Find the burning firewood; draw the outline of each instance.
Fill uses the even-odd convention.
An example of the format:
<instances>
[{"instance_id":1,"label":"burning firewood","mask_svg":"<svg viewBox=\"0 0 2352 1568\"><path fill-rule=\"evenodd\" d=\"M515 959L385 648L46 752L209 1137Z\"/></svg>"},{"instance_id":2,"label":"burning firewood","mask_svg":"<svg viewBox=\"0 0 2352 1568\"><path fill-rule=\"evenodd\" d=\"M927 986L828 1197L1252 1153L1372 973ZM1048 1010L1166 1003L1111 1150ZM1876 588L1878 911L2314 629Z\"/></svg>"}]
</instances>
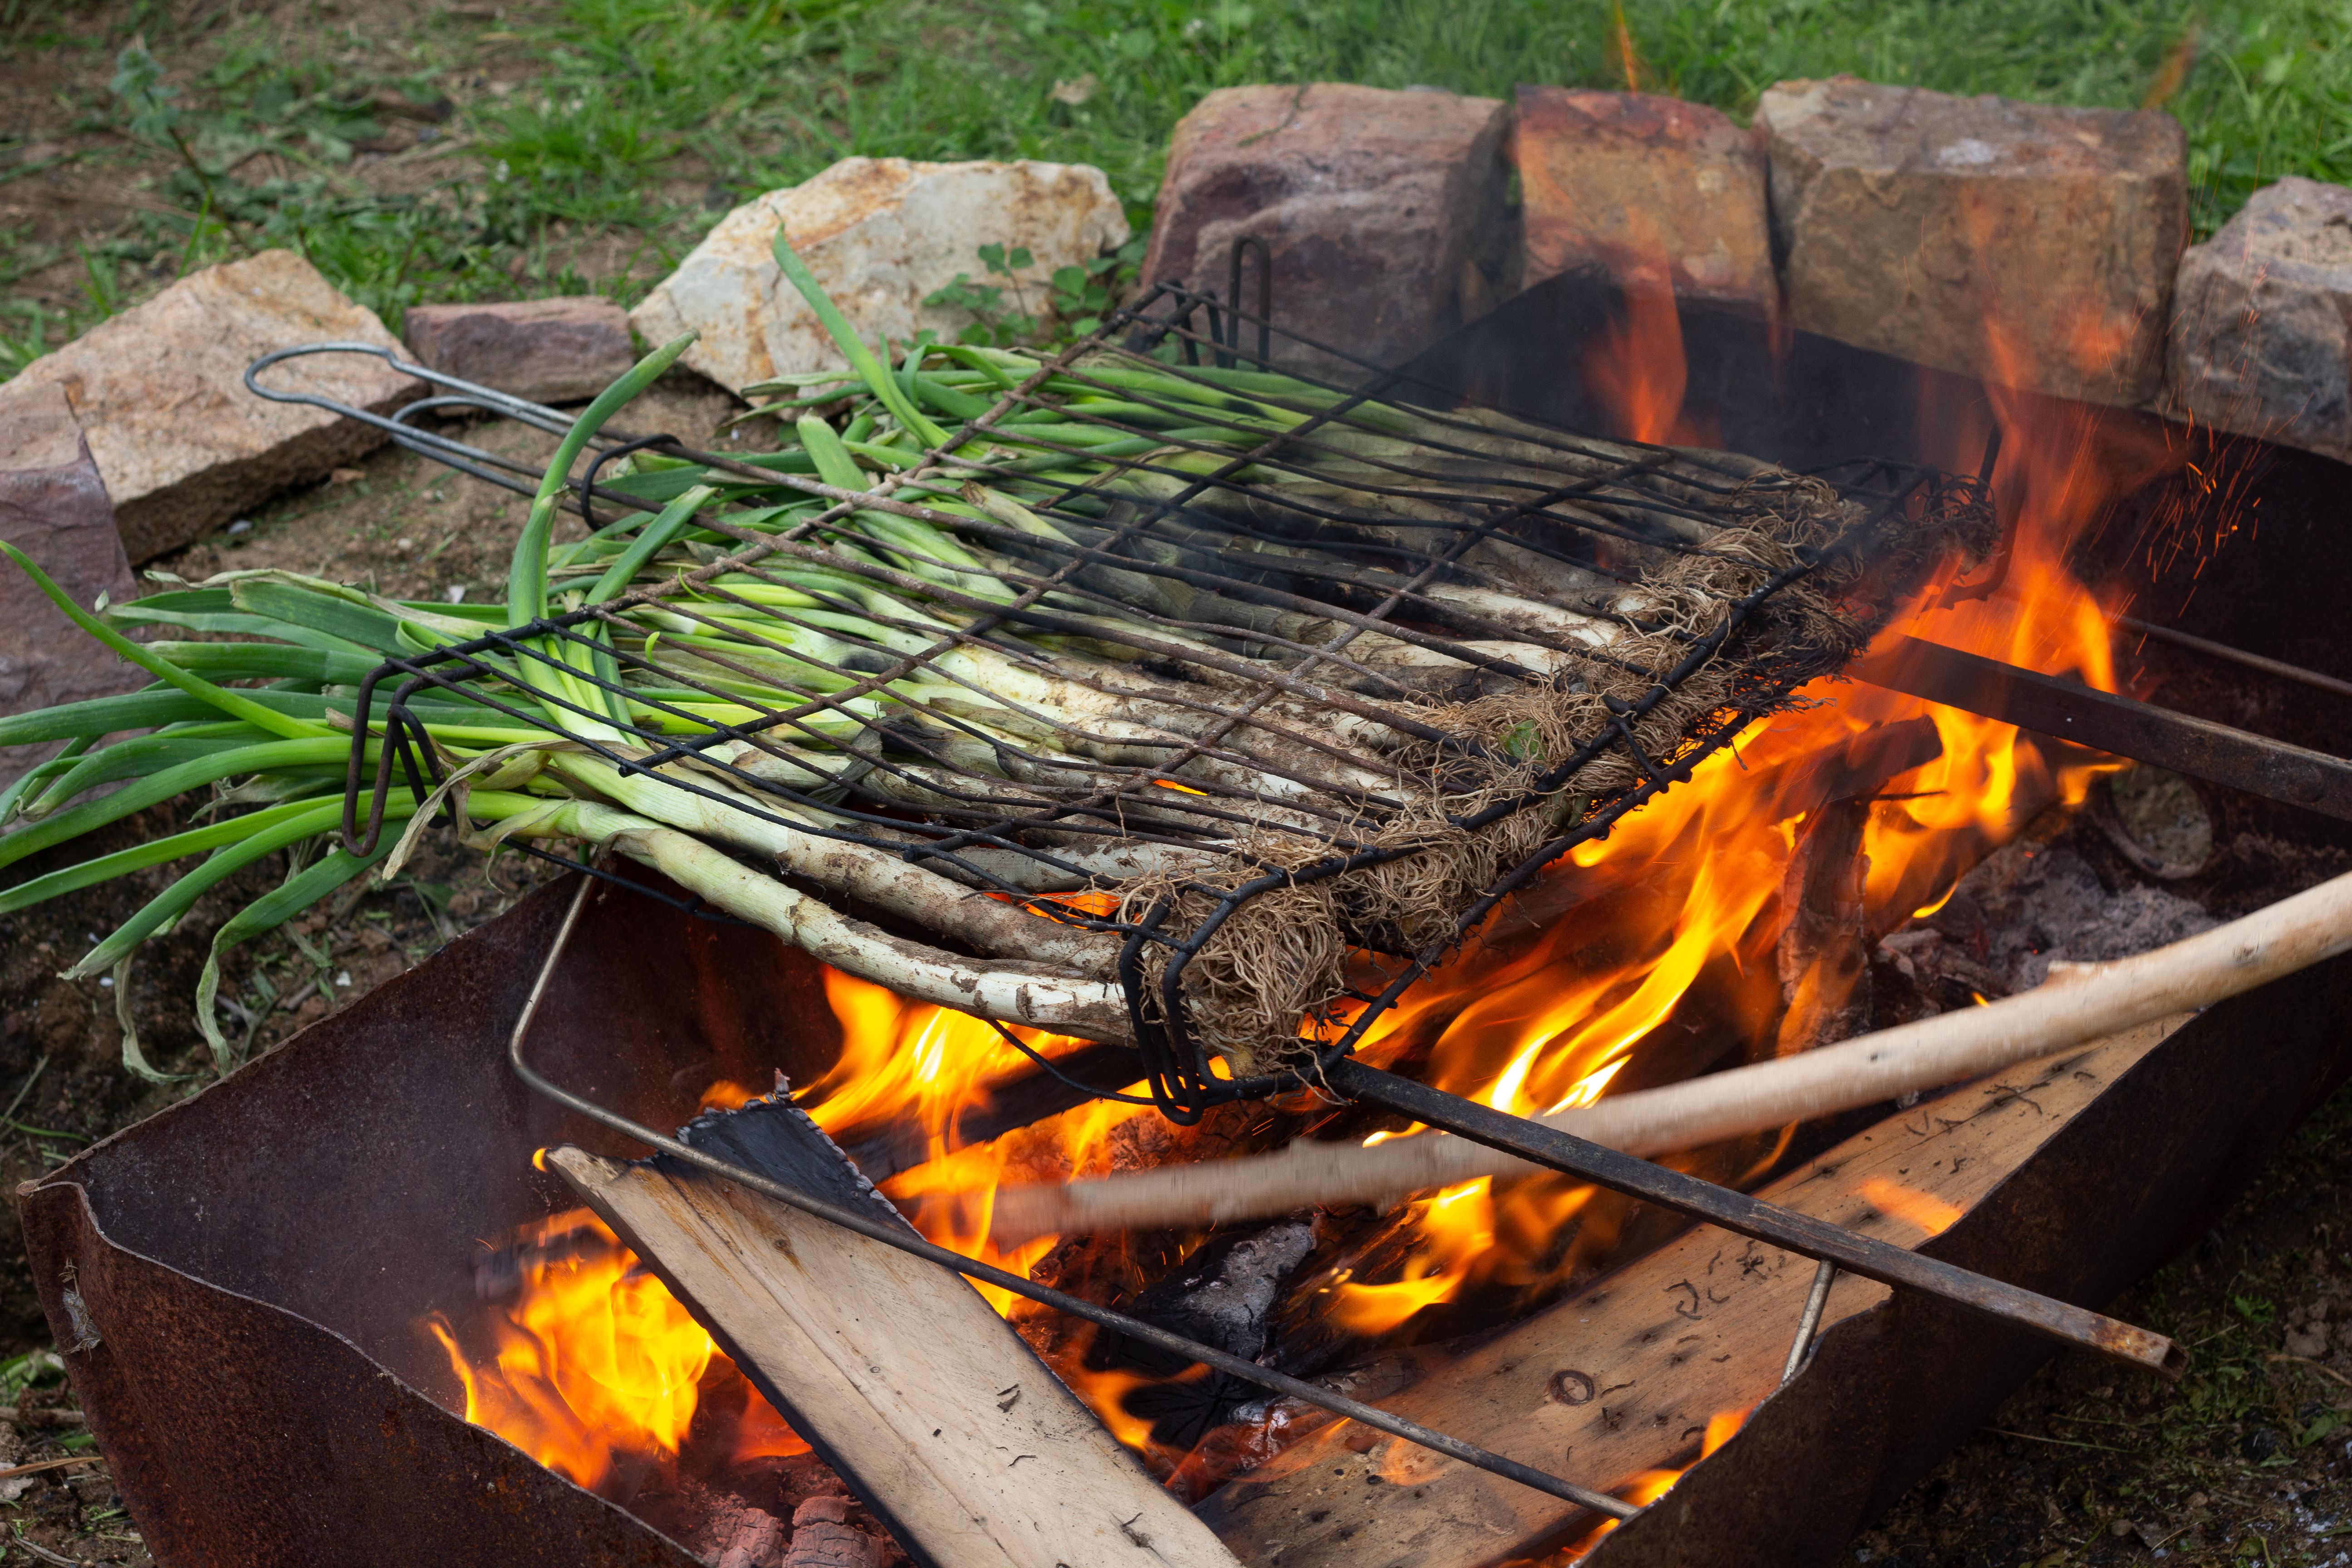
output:
<instances>
[{"instance_id":1,"label":"burning firewood","mask_svg":"<svg viewBox=\"0 0 2352 1568\"><path fill-rule=\"evenodd\" d=\"M632 1166L565 1147L547 1158L698 1315L751 1382L908 1544L930 1562L1048 1568L1055 1564L1228 1565L1234 1561L1185 1509L1151 1480L970 1284L932 1265L667 1159ZM756 1101L740 1110L705 1117L686 1131L687 1142L813 1194L901 1221L803 1113L785 1101ZM811 1517L805 1552L797 1514L790 1563L861 1568L859 1542L838 1538L842 1521Z\"/></svg>"},{"instance_id":2,"label":"burning firewood","mask_svg":"<svg viewBox=\"0 0 2352 1568\"><path fill-rule=\"evenodd\" d=\"M1779 1026L1776 1054L1784 1056L1845 1038L1868 1019L1868 960L1873 944L1866 928L1865 889L1870 862L1864 849L1869 813L1869 801L1848 798L1830 802L1811 820L1784 875L1782 902L1788 920L1775 954L1786 1009Z\"/></svg>"},{"instance_id":3,"label":"burning firewood","mask_svg":"<svg viewBox=\"0 0 2352 1568\"><path fill-rule=\"evenodd\" d=\"M2192 1012L2352 949L2352 876L2344 876L2218 928L2136 957L2086 964L2054 964L2044 985L1979 1007L1962 1008L1820 1048L1541 1117L1546 1124L1596 1143L1642 1155L1687 1149L1969 1079L2182 1012ZM1539 1167L1465 1139L1431 1132L1370 1146L1300 1141L1273 1154L1128 1173L1064 1185L1009 1186L995 1193L992 1235L1003 1247L1037 1235L1227 1222L1344 1203L1390 1203L1405 1194L1484 1176L1526 1174Z\"/></svg>"}]
</instances>

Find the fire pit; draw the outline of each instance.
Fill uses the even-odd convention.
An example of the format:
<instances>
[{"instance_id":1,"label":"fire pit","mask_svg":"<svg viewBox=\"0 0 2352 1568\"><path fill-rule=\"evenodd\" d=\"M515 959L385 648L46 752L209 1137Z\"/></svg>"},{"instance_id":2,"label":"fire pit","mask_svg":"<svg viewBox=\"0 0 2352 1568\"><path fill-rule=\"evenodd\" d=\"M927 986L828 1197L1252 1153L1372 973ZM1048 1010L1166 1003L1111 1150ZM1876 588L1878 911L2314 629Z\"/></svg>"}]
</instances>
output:
<instances>
[{"instance_id":1,"label":"fire pit","mask_svg":"<svg viewBox=\"0 0 2352 1568\"><path fill-rule=\"evenodd\" d=\"M558 1141L628 1153L595 1126L554 1113L505 1073L500 1047L569 899L559 884L203 1097L110 1141L19 1198L37 1278L92 1426L159 1561L690 1563L723 1498L655 1476L621 1504L602 1500L460 1416L467 1391L431 1324L476 1333L491 1315L477 1281L492 1257L477 1238L508 1238L573 1209L571 1193L530 1164L532 1149ZM2352 968L2340 962L2210 1011L2101 1081L2000 1185L1928 1245L1936 1254L2060 1296L2098 1300L2198 1232L2287 1126L2344 1076L2343 1031L2352 1021ZM1654 1510L1610 1542L1606 1560L1757 1562L1759 1539L1793 1563L1839 1542L1988 1411L2047 1352L2041 1341L1915 1297L1845 1320L1825 1335L1810 1368ZM690 1118L708 1081L819 1077L838 1048L814 963L776 958L772 943L614 889L593 897L538 1037L547 1068L656 1123ZM1585 1316L1612 1294L1636 1299L1628 1340L1534 1372L1563 1415L1629 1397L1603 1361L1648 1338L1670 1367L1681 1333L1719 1310L1688 1271L1708 1244L1685 1237L1670 1256L1603 1280L1549 1314ZM1737 1328L1748 1372L1786 1354L1809 1272L1780 1262ZM710 1466L774 1506L787 1486L785 1455ZM1429 1545L1511 1517L1505 1488L1465 1499ZM740 1415L705 1414L698 1446L758 1443ZM1279 1484L1246 1477L1212 1503L1220 1514L1253 1518L1244 1498ZM1400 1408L1454 1419L1445 1380ZM1654 1439L1663 1459L1697 1449L1686 1422ZM1635 1409L1645 1426L1677 1395L1645 1389ZM2045 1082L2004 1083L2021 1109Z\"/></svg>"},{"instance_id":2,"label":"fire pit","mask_svg":"<svg viewBox=\"0 0 2352 1568\"><path fill-rule=\"evenodd\" d=\"M499 1058L573 889L557 887L199 1099L100 1146L21 1196L37 1278L95 1432L160 1559L679 1562L778 1548L777 1517L835 1486L822 1464L531 1156L557 1143L624 1158L636 1147L530 1094ZM1154 1321L1201 1321L1200 1289L1264 1283L1234 1345L1487 1447L1646 1500L1698 1461L1594 1561L1801 1561L1841 1541L2030 1370L2042 1342L1925 1297L1842 1278L1818 1302L1801 1260L1549 1175L1444 1194L1392 1215L1348 1211L1211 1241L1179 1231L1000 1248L1000 1260ZM1964 875L2046 805L2081 801L2100 764L2092 753L1874 685L1771 722L1498 913L1479 948L1402 994L1360 1042L1364 1060L1509 1109L1548 1109L1824 1041L2015 982L2009 953L1870 929L2032 889ZM916 1010L739 925L700 918L648 874L590 894L532 1035L541 1071L619 1114L660 1129L787 1081L930 1235L985 1246L992 1180L1262 1149L1303 1133L1381 1142L1403 1122L1304 1096L1214 1109L1180 1133L1137 1109L1039 1119L1077 1097L953 1015ZM2225 1005L1916 1107L1714 1145L1676 1163L1885 1241L2063 1300L2098 1301L2175 1247L2348 1065L2337 1045L2352 978L2341 960ZM2276 547L2341 573L2296 504L2323 465L2244 445L2196 469L2229 477L2231 511L2179 462L2181 434L2140 416L2046 401L2005 405L1979 386L1805 338L1778 368L1760 322L1688 309L1677 323L1711 439L1796 464L1871 447L1966 468L1998 423L2010 542L1976 583L1947 585L1935 641L1994 660L2044 666L2069 648L2100 686L2162 677L2168 708L2248 722L2238 686L2179 641L2116 673L2079 574L2139 582L2151 623L2185 621L2160 546L2200 546L2257 503ZM1488 1561L1590 1546L1591 1516L1465 1466L1437 1467L1297 1409L1191 1379L1111 1341L1028 1317L1033 1342L1249 1562ZM1417 374L1505 396L1558 345L1607 342L1626 304L1588 279L1550 284L1423 362ZM569 1278L631 1305L608 1409L534 1355L562 1342L555 1284ZM2342 829L2214 785L2213 837L2258 822L2289 845L2336 843ZM2212 601L2196 629L2294 662L2275 606ZM1535 412L1605 424L1585 383ZM1939 694L1999 714L2014 697L1973 688ZM2087 451L2102 483L2060 483ZM2179 731L2128 705L2116 722ZM872 1476L843 1478L887 1513Z\"/></svg>"}]
</instances>

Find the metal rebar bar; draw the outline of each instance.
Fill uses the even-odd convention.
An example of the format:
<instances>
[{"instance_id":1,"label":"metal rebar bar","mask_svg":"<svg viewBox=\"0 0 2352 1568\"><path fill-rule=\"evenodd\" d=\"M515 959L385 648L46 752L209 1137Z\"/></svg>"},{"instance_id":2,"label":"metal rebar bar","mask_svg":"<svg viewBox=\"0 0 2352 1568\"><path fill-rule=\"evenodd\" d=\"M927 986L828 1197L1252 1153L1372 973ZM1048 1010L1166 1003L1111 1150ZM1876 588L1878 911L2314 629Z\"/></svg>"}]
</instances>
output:
<instances>
[{"instance_id":1,"label":"metal rebar bar","mask_svg":"<svg viewBox=\"0 0 2352 1568\"><path fill-rule=\"evenodd\" d=\"M2118 616L2115 625L2147 637L2181 647L2283 679L2338 695L2352 696L2352 682L2208 639L2175 628L2159 626L2126 616Z\"/></svg>"},{"instance_id":2,"label":"metal rebar bar","mask_svg":"<svg viewBox=\"0 0 2352 1568\"><path fill-rule=\"evenodd\" d=\"M1904 637L1885 654L1851 669L1852 677L2088 748L2128 758L2346 820L2352 820L2352 762L1918 638Z\"/></svg>"},{"instance_id":3,"label":"metal rebar bar","mask_svg":"<svg viewBox=\"0 0 2352 1568\"><path fill-rule=\"evenodd\" d=\"M1419 1121L1741 1235L1895 1288L1916 1289L2058 1341L2172 1376L2185 1365L2185 1353L2163 1336L1777 1205L1521 1118L1344 1058L1326 1068L1329 1088L1342 1096L1403 1113Z\"/></svg>"},{"instance_id":4,"label":"metal rebar bar","mask_svg":"<svg viewBox=\"0 0 2352 1568\"><path fill-rule=\"evenodd\" d=\"M1815 1338L1838 1269L1834 1263L1825 1258L1818 1262L1780 1379L1780 1384L1785 1385L1795 1377L1804 1362Z\"/></svg>"}]
</instances>

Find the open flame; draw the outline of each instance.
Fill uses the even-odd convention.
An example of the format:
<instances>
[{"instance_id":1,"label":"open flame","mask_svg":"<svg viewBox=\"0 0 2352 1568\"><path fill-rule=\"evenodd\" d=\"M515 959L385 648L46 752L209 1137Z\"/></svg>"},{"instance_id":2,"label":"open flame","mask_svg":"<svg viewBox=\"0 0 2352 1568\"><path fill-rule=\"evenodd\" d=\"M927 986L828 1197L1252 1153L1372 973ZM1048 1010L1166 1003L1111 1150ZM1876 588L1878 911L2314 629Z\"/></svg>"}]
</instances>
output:
<instances>
[{"instance_id":1,"label":"open flame","mask_svg":"<svg viewBox=\"0 0 2352 1568\"><path fill-rule=\"evenodd\" d=\"M624 1468L675 1463L692 1428L707 1384L742 1376L664 1285L589 1210L578 1209L551 1217L513 1238L522 1277L520 1292L486 1323L489 1354L469 1355L449 1319L436 1312L426 1322L465 1390L465 1418L499 1433L550 1468L591 1489L605 1489ZM730 1460L803 1453L809 1448L749 1385L729 1450Z\"/></svg>"},{"instance_id":2,"label":"open flame","mask_svg":"<svg viewBox=\"0 0 2352 1568\"><path fill-rule=\"evenodd\" d=\"M1420 984L1369 1032L1361 1054L1503 1110L1540 1114L1769 1048L1784 1002L1773 954L1784 925L1783 879L1821 803L1804 796L1805 767L1882 726L1926 718L1941 739L1940 757L1878 786L1862 829L1865 925L1874 939L1948 900L1961 873L2049 805L2078 804L2102 763L2081 754L2054 756L2011 727L1876 688L1824 681L1599 841L1582 845L1549 875L1544 926L1472 946ZM599 1243L528 1269L523 1294L493 1323L488 1353L468 1353L446 1321L431 1324L466 1389L467 1415L585 1486L604 1487L632 1456L676 1458L708 1391L739 1373L656 1280L584 1211L547 1224ZM846 1038L838 1064L796 1097L830 1132L887 1121L924 1130L929 1158L883 1187L930 1239L1024 1273L1055 1246L1050 1237L1003 1252L987 1237L998 1184L1068 1177L1215 1151L1140 1108L1100 1100L970 1147L958 1142L958 1118L1025 1060L994 1026L829 973L825 990ZM1990 593L1933 583L1891 629L2115 690L2108 609L2068 570L2068 553L2108 503L2184 459L2157 438L2118 435L2059 404L1994 386L1987 406L1935 410L1950 446L1931 457L1972 472L1997 420L2003 437L1992 484L2011 538L2001 560L1972 574ZM1466 1183L1416 1200L1396 1223L1407 1242L1382 1278L1334 1275L1328 1292L1330 1323L1367 1341L1400 1333L1423 1313L1475 1290L1530 1300L1566 1283L1615 1239L1590 1186L1542 1175ZM1681 334L1670 294L1638 289L1623 331L1600 344L1584 370L1632 434L1652 440L1704 440L1685 417ZM1169 1470L1185 1457L1159 1448L1127 1399L1151 1378L1085 1366L1083 1334L1046 1358L1121 1440ZM752 1393L734 1439L736 1454L800 1451L799 1438ZM1954 1217L1895 1190L1869 1196L1880 1210L1932 1235ZM1780 1151L1766 1138L1710 1173L1733 1182L1761 1174ZM1619 1482L1626 1496L1661 1494L1681 1473L1665 1469ZM1033 1325L1040 1310L990 1290L996 1310ZM1709 1424L1706 1453L1737 1431L1744 1409ZM720 1083L707 1102L737 1105L752 1091ZM1048 1057L1073 1043L1024 1032Z\"/></svg>"}]
</instances>

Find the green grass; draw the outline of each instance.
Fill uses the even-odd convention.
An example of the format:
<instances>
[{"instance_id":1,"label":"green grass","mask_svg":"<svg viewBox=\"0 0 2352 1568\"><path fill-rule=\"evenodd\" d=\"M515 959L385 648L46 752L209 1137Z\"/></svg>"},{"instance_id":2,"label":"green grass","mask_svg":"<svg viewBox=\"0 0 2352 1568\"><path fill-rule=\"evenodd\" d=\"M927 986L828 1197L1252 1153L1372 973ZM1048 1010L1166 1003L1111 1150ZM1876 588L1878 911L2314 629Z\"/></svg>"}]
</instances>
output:
<instances>
[{"instance_id":1,"label":"green grass","mask_svg":"<svg viewBox=\"0 0 2352 1568\"><path fill-rule=\"evenodd\" d=\"M2352 0L2250 0L2213 6L2177 0L1684 0L1625 7L1579 0L560 0L505 27L535 61L535 75L504 98L459 94L477 165L451 159L449 177L424 195L379 195L351 171L352 149L379 129L352 90L381 81L429 99L480 26L418 13L405 41L367 83L330 61L349 34L294 38L259 24L177 40L142 6L200 162L216 170L257 145L275 149L296 172L265 185L220 181L220 216L200 230L201 182L156 142L158 203L96 251L83 300L44 320L0 296L0 374L177 269L266 244L292 244L388 320L417 300L604 289L627 302L651 285L734 200L803 178L848 153L929 158L1034 157L1098 163L1142 225L1172 123L1209 89L1248 82L1338 79L1505 95L1518 81L1624 87L1629 41L1638 83L1746 114L1773 80L1847 71L1874 79L2070 104L2137 107L2160 96L2189 129L2199 232L2209 232L2261 184L2287 173L2352 184ZM129 40L128 12L109 33L21 23L8 48L83 62ZM585 240L621 239L626 261L577 270ZM0 235L0 283L57 258L22 257ZM122 123L122 105L86 93L83 118ZM1054 88L1095 81L1083 103L1056 101ZM115 266L138 269L128 289L106 283ZM137 157L120 142L79 156Z\"/></svg>"},{"instance_id":2,"label":"green grass","mask_svg":"<svg viewBox=\"0 0 2352 1568\"><path fill-rule=\"evenodd\" d=\"M848 153L934 158L1034 156L1099 163L1130 203L1150 200L1169 129L1209 89L1254 81L1329 79L1506 95L1516 82L1625 86L1614 6L1545 0L1475 0L1406 5L1389 0L1322 0L1316 4L1081 0L1064 4L844 5L802 18L770 8L688 7L668 0L577 0L549 35L551 108L511 111L494 147L526 185L513 198L545 215L627 221L626 183L690 149L719 182L745 193L800 179ZM1811 0L1714 3L1632 6L1625 13L1642 85L1747 113L1773 80L1847 71L1882 80L2070 104L2139 107L2158 90L2185 42L2190 69L2168 104L2188 125L2209 225L2279 173L2352 179L2352 3L2295 0L2220 8L2102 0L1950 0L1895 5ZM1101 86L1082 106L1055 103L1049 89L1092 75Z\"/></svg>"}]
</instances>

